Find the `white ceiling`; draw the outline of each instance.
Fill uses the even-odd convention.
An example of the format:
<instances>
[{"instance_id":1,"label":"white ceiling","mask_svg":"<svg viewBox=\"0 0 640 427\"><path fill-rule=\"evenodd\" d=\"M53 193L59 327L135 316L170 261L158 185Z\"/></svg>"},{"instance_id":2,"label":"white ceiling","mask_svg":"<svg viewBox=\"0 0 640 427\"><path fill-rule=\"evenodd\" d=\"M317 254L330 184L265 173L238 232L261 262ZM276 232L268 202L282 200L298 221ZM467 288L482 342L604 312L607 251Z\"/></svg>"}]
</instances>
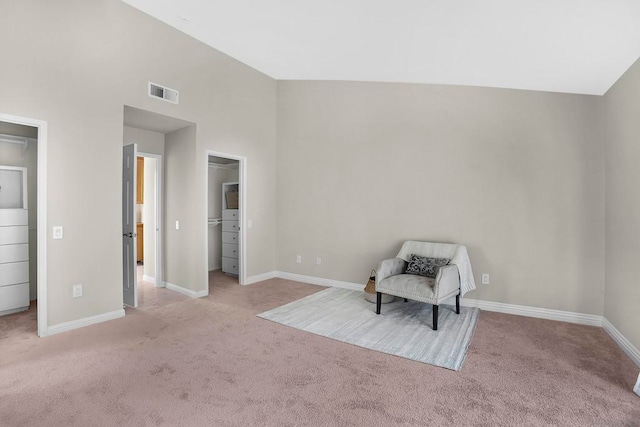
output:
<instances>
[{"instance_id":1,"label":"white ceiling","mask_svg":"<svg viewBox=\"0 0 640 427\"><path fill-rule=\"evenodd\" d=\"M287 80L336 80L431 83L511 88L601 95L606 92L640 55L640 0L225 0L122 0L127 3L276 79Z\"/></svg>"}]
</instances>

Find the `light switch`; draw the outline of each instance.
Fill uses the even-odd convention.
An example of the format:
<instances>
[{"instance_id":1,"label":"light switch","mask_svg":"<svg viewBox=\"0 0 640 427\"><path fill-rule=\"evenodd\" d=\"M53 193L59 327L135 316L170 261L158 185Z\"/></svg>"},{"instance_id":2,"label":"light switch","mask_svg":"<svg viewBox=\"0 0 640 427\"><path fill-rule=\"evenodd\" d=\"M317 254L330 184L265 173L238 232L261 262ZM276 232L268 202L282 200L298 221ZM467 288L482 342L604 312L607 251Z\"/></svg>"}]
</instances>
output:
<instances>
[{"instance_id":1,"label":"light switch","mask_svg":"<svg viewBox=\"0 0 640 427\"><path fill-rule=\"evenodd\" d=\"M248 228L252 228L252 221L250 218L247 222L247 224Z\"/></svg>"},{"instance_id":2,"label":"light switch","mask_svg":"<svg viewBox=\"0 0 640 427\"><path fill-rule=\"evenodd\" d=\"M58 239L63 239L63 227L61 226L54 226L53 229L53 239L60 240Z\"/></svg>"},{"instance_id":3,"label":"light switch","mask_svg":"<svg viewBox=\"0 0 640 427\"><path fill-rule=\"evenodd\" d=\"M180 229L180 222L177 220L175 223L175 229L178 230Z\"/></svg>"}]
</instances>

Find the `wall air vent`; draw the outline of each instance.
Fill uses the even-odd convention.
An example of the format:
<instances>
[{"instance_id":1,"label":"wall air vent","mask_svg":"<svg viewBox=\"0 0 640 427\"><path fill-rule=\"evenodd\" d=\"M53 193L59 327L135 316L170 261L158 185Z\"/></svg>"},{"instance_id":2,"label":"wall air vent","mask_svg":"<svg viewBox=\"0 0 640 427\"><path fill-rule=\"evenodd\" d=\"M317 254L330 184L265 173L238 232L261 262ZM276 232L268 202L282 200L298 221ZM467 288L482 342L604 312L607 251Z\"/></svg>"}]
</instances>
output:
<instances>
[{"instance_id":1,"label":"wall air vent","mask_svg":"<svg viewBox=\"0 0 640 427\"><path fill-rule=\"evenodd\" d=\"M175 104L179 104L179 91L166 87L150 82L148 82L148 95L151 97L158 98Z\"/></svg>"}]
</instances>

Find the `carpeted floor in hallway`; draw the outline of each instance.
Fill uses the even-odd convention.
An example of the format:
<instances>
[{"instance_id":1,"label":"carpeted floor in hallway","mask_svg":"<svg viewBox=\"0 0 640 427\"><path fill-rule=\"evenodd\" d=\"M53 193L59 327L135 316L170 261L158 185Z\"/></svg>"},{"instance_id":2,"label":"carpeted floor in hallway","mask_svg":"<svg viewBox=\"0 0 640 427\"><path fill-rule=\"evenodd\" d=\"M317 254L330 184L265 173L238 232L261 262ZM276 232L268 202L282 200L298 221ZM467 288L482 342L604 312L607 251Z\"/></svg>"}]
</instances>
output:
<instances>
[{"instance_id":1,"label":"carpeted floor in hallway","mask_svg":"<svg viewBox=\"0 0 640 427\"><path fill-rule=\"evenodd\" d=\"M482 312L461 373L356 347L257 318L256 314L324 289L279 278L244 287L216 271L210 277L210 297L177 301L140 310L127 309L127 317L46 338L36 338L35 310L0 318L0 426L264 426L424 426L433 425L482 426L640 426L640 400L631 390L639 369L600 328L487 312Z\"/></svg>"}]
</instances>

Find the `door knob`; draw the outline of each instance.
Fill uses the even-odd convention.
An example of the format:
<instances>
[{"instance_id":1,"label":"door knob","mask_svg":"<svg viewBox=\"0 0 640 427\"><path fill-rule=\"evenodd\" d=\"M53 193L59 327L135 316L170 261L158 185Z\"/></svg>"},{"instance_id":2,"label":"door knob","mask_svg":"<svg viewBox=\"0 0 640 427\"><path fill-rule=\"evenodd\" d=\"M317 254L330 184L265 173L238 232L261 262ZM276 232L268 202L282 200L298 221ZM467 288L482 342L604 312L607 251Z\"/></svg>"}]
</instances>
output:
<instances>
[{"instance_id":1,"label":"door knob","mask_svg":"<svg viewBox=\"0 0 640 427\"><path fill-rule=\"evenodd\" d=\"M123 234L123 237L126 237L133 238L133 234L134 233L130 232L127 234Z\"/></svg>"}]
</instances>

